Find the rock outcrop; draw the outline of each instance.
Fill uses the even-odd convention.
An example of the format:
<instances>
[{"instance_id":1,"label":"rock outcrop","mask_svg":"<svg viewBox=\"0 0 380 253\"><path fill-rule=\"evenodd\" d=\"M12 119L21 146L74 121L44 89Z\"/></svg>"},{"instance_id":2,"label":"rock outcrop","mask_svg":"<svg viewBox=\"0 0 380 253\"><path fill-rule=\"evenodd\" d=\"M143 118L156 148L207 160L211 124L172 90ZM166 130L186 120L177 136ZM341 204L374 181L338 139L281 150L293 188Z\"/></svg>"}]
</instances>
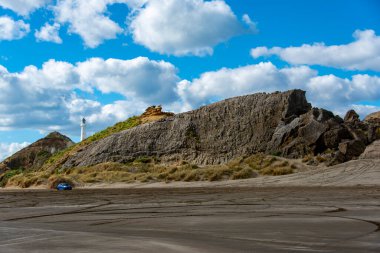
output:
<instances>
[{"instance_id":1,"label":"rock outcrop","mask_svg":"<svg viewBox=\"0 0 380 253\"><path fill-rule=\"evenodd\" d=\"M334 115L330 112L322 109L314 108L306 113L295 118L288 123L285 121L281 121L277 127L267 148L267 153L278 153L291 158L297 158L309 154L315 155L324 151L329 148L336 149L341 141L346 138L352 138L342 125L343 121L340 117Z\"/></svg>"},{"instance_id":2,"label":"rock outcrop","mask_svg":"<svg viewBox=\"0 0 380 253\"><path fill-rule=\"evenodd\" d=\"M364 122L375 123L380 124L380 111L378 112L376 112L372 113L365 117Z\"/></svg>"},{"instance_id":3,"label":"rock outcrop","mask_svg":"<svg viewBox=\"0 0 380 253\"><path fill-rule=\"evenodd\" d=\"M59 166L66 168L81 166L89 166L106 162L114 162L125 163L144 156L154 157L164 163L169 162L185 161L199 165L224 163L234 158L253 154L259 152L270 154L276 154L291 158L297 158L320 155L331 165L358 158L364 150L366 146L378 138L376 134L380 129L378 125L360 121L359 117L356 112L351 111L346 115L345 120L324 109L312 108L306 99L304 90L292 90L285 92L276 92L271 94L261 93L233 98L202 107L200 109L175 115L169 115L155 122L146 123L112 135L90 144L83 149L69 157ZM162 111L155 107L149 111Z\"/></svg>"},{"instance_id":4,"label":"rock outcrop","mask_svg":"<svg viewBox=\"0 0 380 253\"><path fill-rule=\"evenodd\" d=\"M19 151L10 157L4 160L0 165L0 171L4 171L10 169L29 169L38 168L43 165L46 160L52 155L57 152L61 151L74 144L69 138L57 132L52 132L44 138L37 141L25 148Z\"/></svg>"},{"instance_id":5,"label":"rock outcrop","mask_svg":"<svg viewBox=\"0 0 380 253\"><path fill-rule=\"evenodd\" d=\"M174 116L174 113L168 112L164 112L163 113L162 108L159 104L159 106L151 106L147 108L143 114L139 117L141 121L143 124L146 123L156 121L167 117Z\"/></svg>"},{"instance_id":6,"label":"rock outcrop","mask_svg":"<svg viewBox=\"0 0 380 253\"><path fill-rule=\"evenodd\" d=\"M346 114L344 118L344 121L347 122L354 123L360 121L359 116L356 112L357 111L351 110L349 110Z\"/></svg>"},{"instance_id":7,"label":"rock outcrop","mask_svg":"<svg viewBox=\"0 0 380 253\"><path fill-rule=\"evenodd\" d=\"M278 92L270 94L261 93L233 98L212 104L190 112L179 114L151 123L144 124L113 135L92 144L66 161L63 167L87 166L110 161L123 163L134 159L140 156L156 156L162 161L169 161L184 160L198 164L214 164L223 163L237 156L252 154L258 152L265 152L275 130L281 121L298 117L311 109L311 105L307 102L304 91L298 89L282 93Z\"/></svg>"},{"instance_id":8,"label":"rock outcrop","mask_svg":"<svg viewBox=\"0 0 380 253\"><path fill-rule=\"evenodd\" d=\"M380 140L377 140L373 142L373 143L366 147L366 148L362 154L360 155L360 159L379 159L380 157Z\"/></svg>"}]
</instances>

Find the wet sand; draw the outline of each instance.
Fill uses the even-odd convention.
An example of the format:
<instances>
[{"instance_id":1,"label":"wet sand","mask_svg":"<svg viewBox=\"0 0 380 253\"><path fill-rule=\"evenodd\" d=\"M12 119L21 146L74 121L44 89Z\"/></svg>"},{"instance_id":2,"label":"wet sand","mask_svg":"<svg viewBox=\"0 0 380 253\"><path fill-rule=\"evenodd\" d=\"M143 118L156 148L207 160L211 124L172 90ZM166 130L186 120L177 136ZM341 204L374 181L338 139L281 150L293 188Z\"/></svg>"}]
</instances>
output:
<instances>
[{"instance_id":1,"label":"wet sand","mask_svg":"<svg viewBox=\"0 0 380 253\"><path fill-rule=\"evenodd\" d=\"M45 190L0 190L0 253L14 252L187 252L377 252L380 248L380 187L374 187L277 187L271 188L265 187L255 188L249 187L192 188L108 189L77 189L67 192L60 192Z\"/></svg>"}]
</instances>

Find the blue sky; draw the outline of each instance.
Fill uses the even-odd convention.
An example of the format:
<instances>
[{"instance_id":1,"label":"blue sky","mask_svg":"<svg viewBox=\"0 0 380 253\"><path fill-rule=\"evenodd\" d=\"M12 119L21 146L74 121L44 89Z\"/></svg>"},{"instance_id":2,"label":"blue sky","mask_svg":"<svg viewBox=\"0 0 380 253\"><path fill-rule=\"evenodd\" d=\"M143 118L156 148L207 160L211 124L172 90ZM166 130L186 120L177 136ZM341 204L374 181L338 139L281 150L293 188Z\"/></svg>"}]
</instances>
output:
<instances>
[{"instance_id":1,"label":"blue sky","mask_svg":"<svg viewBox=\"0 0 380 253\"><path fill-rule=\"evenodd\" d=\"M51 131L57 130L78 141L79 135L79 119L83 116L88 118L90 134L140 112L152 104L162 104L166 110L180 112L232 96L261 92L299 88L306 90L308 98L314 106L323 107L340 114L351 108L355 109L363 116L380 108L380 2L375 0L329 1L232 0L220 1L185 0L0 0L0 160Z\"/></svg>"}]
</instances>

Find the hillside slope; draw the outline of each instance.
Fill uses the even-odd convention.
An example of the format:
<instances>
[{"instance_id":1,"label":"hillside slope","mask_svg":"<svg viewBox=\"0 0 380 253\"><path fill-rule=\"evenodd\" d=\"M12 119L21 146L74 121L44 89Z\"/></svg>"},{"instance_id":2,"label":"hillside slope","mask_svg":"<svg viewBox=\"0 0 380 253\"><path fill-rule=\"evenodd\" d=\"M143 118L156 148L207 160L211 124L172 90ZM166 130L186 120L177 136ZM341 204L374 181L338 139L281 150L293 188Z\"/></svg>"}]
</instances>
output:
<instances>
[{"instance_id":1,"label":"hillside slope","mask_svg":"<svg viewBox=\"0 0 380 253\"><path fill-rule=\"evenodd\" d=\"M0 170L9 170L22 169L20 170L29 169L35 169L41 167L46 161L50 157L54 154L67 148L75 144L70 138L69 138L57 132L52 132L45 137L35 142L19 151L13 155L9 157L0 163Z\"/></svg>"},{"instance_id":2,"label":"hillside slope","mask_svg":"<svg viewBox=\"0 0 380 253\"><path fill-rule=\"evenodd\" d=\"M292 90L285 92L276 92L271 94L261 93L233 98L202 107L196 110L179 114L154 122L140 125L135 127L109 136L103 139L92 143L69 158L59 166L64 169L76 167L90 166L107 162L126 163L141 157L151 157L163 163L183 161L194 164L200 165L221 164L238 157L251 155L260 152L268 154L280 154L285 157L294 158L300 158L306 155L313 155L324 154L326 159L331 160L331 164L336 164L358 157L369 143L378 138L376 126L361 122L353 111L351 116L344 121L339 117L326 110L314 108L307 102L304 90Z\"/></svg>"},{"instance_id":3,"label":"hillside slope","mask_svg":"<svg viewBox=\"0 0 380 253\"><path fill-rule=\"evenodd\" d=\"M314 108L307 102L304 90L291 90L286 92L262 93L232 98L199 108L193 111L177 114L163 112L160 106L149 107L146 112L139 116L130 118L95 134L87 139L53 155L40 166L41 162L36 163L38 169L28 170L37 167L32 163L25 164L24 173L10 173L6 178L7 185L25 187L47 185L51 187L62 181L70 182L77 186L94 183L136 182L213 181L256 177L264 175L282 175L309 170L322 163L330 166L358 158L363 152L363 158L367 154L371 154L371 158L378 158L378 139L380 139L380 124L376 121L360 121L359 115L351 109L343 119L324 109Z\"/></svg>"},{"instance_id":4,"label":"hillside slope","mask_svg":"<svg viewBox=\"0 0 380 253\"><path fill-rule=\"evenodd\" d=\"M68 168L80 166L87 166L107 162L115 162L124 163L142 156L156 156L162 161L172 161L185 160L192 163L201 164L216 164L225 162L237 156L259 152L264 152L267 148L267 144L271 139L276 128L282 119L301 115L310 110L311 106L307 102L303 91L296 90L283 93L266 94L262 93L233 98L212 104L190 112L180 114L155 122L141 125L112 135L100 141L93 143L70 158L63 164L63 168Z\"/></svg>"}]
</instances>

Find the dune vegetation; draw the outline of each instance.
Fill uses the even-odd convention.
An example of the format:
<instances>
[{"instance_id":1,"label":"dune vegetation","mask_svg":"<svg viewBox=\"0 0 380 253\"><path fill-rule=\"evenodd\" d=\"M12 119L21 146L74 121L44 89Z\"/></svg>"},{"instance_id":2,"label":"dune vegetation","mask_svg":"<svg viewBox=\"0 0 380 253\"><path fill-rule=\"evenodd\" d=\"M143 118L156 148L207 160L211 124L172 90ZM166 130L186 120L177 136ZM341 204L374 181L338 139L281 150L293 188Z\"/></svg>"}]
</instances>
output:
<instances>
[{"instance_id":1,"label":"dune vegetation","mask_svg":"<svg viewBox=\"0 0 380 253\"><path fill-rule=\"evenodd\" d=\"M290 174L298 170L297 165L288 161L283 158L261 154L257 154L247 157L243 157L235 159L226 164L220 165L198 166L184 161L171 164L163 164L155 158L151 157L140 157L131 162L125 164L108 162L88 167L77 167L64 170L57 169L50 171L34 171L22 172L14 175L7 180L7 185L12 186L25 187L46 185L53 188L60 182L68 182L74 185L79 186L100 183L105 183L164 182L168 183L178 181L188 182L197 181L209 181L232 180L252 178L262 175L281 175Z\"/></svg>"}]
</instances>

